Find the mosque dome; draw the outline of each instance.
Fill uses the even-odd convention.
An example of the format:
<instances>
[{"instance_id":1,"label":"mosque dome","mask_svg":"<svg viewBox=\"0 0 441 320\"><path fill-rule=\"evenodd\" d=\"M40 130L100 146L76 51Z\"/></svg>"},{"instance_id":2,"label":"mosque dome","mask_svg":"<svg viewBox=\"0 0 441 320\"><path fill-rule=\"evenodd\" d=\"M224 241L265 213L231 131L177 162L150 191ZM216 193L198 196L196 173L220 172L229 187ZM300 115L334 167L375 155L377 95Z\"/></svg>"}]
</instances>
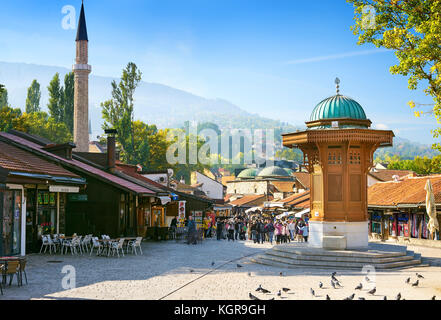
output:
<instances>
[{"instance_id":1,"label":"mosque dome","mask_svg":"<svg viewBox=\"0 0 441 320\"><path fill-rule=\"evenodd\" d=\"M353 119L366 120L367 118L365 113L361 105L356 101L351 98L338 94L331 97L326 98L316 105L310 117L310 121L314 121L326 119L348 118Z\"/></svg>"},{"instance_id":2,"label":"mosque dome","mask_svg":"<svg viewBox=\"0 0 441 320\"><path fill-rule=\"evenodd\" d=\"M266 178L271 177L289 177L291 176L287 171L280 167L276 166L271 166L263 169L258 175L258 177Z\"/></svg>"},{"instance_id":3,"label":"mosque dome","mask_svg":"<svg viewBox=\"0 0 441 320\"><path fill-rule=\"evenodd\" d=\"M247 168L240 172L237 178L242 179L252 179L256 177L258 172L259 171L255 168Z\"/></svg>"}]
</instances>

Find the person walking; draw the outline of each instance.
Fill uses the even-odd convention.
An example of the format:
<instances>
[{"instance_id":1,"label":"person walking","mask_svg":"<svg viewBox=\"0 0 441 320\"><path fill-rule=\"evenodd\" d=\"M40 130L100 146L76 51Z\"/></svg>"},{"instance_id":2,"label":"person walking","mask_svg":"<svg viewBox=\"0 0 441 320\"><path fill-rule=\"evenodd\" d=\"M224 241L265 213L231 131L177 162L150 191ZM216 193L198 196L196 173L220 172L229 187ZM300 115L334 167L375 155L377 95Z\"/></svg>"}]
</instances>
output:
<instances>
[{"instance_id":1,"label":"person walking","mask_svg":"<svg viewBox=\"0 0 441 320\"><path fill-rule=\"evenodd\" d=\"M257 229L258 233L258 243L262 243L263 245L265 235L264 226L264 222L263 224L262 220L258 220L258 225Z\"/></svg>"},{"instance_id":2,"label":"person walking","mask_svg":"<svg viewBox=\"0 0 441 320\"><path fill-rule=\"evenodd\" d=\"M255 222L251 222L251 228L250 226L251 234L251 240L253 240L255 244L257 241L257 223Z\"/></svg>"},{"instance_id":3,"label":"person walking","mask_svg":"<svg viewBox=\"0 0 441 320\"><path fill-rule=\"evenodd\" d=\"M234 243L234 237L235 225L233 221L234 220L230 220L227 225L228 227L227 226L228 237L228 241L232 240Z\"/></svg>"},{"instance_id":4,"label":"person walking","mask_svg":"<svg viewBox=\"0 0 441 320\"><path fill-rule=\"evenodd\" d=\"M276 244L280 244L281 240L282 226L279 221L277 221L274 226L275 228L274 234L276 238Z\"/></svg>"},{"instance_id":5,"label":"person walking","mask_svg":"<svg viewBox=\"0 0 441 320\"><path fill-rule=\"evenodd\" d=\"M196 224L192 216L189 216L188 223L188 239L187 244L196 244L196 236L195 238L196 230Z\"/></svg>"},{"instance_id":6,"label":"person walking","mask_svg":"<svg viewBox=\"0 0 441 320\"><path fill-rule=\"evenodd\" d=\"M305 223L302 228L302 232L303 238L305 241L306 243L308 240L309 232L308 227Z\"/></svg>"},{"instance_id":7,"label":"person walking","mask_svg":"<svg viewBox=\"0 0 441 320\"><path fill-rule=\"evenodd\" d=\"M288 224L288 227L290 239L292 241L294 241L295 235L295 224L293 220L291 219Z\"/></svg>"},{"instance_id":8,"label":"person walking","mask_svg":"<svg viewBox=\"0 0 441 320\"><path fill-rule=\"evenodd\" d=\"M268 220L266 225L265 226L266 232L268 235L268 240L271 244L272 246L273 241L274 231L275 229L273 224L271 220Z\"/></svg>"},{"instance_id":9,"label":"person walking","mask_svg":"<svg viewBox=\"0 0 441 320\"><path fill-rule=\"evenodd\" d=\"M219 217L217 220L216 228L216 232L217 240L221 240L222 239L222 235L223 225L222 221Z\"/></svg>"},{"instance_id":10,"label":"person walking","mask_svg":"<svg viewBox=\"0 0 441 320\"><path fill-rule=\"evenodd\" d=\"M240 222L236 217L234 227L234 237L237 242L238 238L240 230L241 224L240 226Z\"/></svg>"}]
</instances>

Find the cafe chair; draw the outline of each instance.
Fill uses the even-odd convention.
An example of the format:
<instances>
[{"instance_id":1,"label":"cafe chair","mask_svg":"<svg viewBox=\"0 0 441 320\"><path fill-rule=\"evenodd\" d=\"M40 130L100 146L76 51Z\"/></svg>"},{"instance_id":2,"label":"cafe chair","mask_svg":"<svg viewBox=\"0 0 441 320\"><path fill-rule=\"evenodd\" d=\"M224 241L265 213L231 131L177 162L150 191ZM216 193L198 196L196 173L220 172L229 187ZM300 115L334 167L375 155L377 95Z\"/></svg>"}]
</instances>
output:
<instances>
[{"instance_id":1,"label":"cafe chair","mask_svg":"<svg viewBox=\"0 0 441 320\"><path fill-rule=\"evenodd\" d=\"M137 237L136 240L129 241L127 247L127 253L130 247L132 251L132 253L134 252L136 256L137 254L136 248L137 249L138 247L142 255L143 254L141 246L142 237Z\"/></svg>"},{"instance_id":2,"label":"cafe chair","mask_svg":"<svg viewBox=\"0 0 441 320\"><path fill-rule=\"evenodd\" d=\"M91 256L94 249L95 248L97 248L97 253L95 254L99 255L104 249L104 246L98 241L98 237L93 237L92 240L92 246L90 252L90 254Z\"/></svg>"},{"instance_id":3,"label":"cafe chair","mask_svg":"<svg viewBox=\"0 0 441 320\"><path fill-rule=\"evenodd\" d=\"M49 251L51 255L52 253L52 249L53 247L55 253L56 251L56 249L55 244L50 237L50 235L43 235L42 238L42 245L40 251L41 254L43 247L45 247L44 253L46 253L47 247L49 247Z\"/></svg>"},{"instance_id":4,"label":"cafe chair","mask_svg":"<svg viewBox=\"0 0 441 320\"><path fill-rule=\"evenodd\" d=\"M13 261L8 261L6 265L6 270L4 270L3 275L3 280L5 281L7 276L9 275L10 277L9 286L11 286L13 279L14 275L16 275L17 279L17 283L19 287L20 285L20 270L19 263L21 263L17 260Z\"/></svg>"},{"instance_id":5,"label":"cafe chair","mask_svg":"<svg viewBox=\"0 0 441 320\"><path fill-rule=\"evenodd\" d=\"M124 255L123 245L124 243L124 238L120 238L119 241L115 242L110 242L109 247L109 251L108 255L110 255L110 251L112 251L114 257L116 251L117 254L119 259L119 250L121 250L123 257Z\"/></svg>"}]
</instances>

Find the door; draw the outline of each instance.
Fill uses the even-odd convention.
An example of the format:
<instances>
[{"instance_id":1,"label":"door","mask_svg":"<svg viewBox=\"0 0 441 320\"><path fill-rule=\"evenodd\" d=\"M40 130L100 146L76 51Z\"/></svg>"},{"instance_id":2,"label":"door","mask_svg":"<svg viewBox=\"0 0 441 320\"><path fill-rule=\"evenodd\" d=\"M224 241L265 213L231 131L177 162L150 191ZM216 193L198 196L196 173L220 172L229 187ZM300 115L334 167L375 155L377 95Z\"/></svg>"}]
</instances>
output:
<instances>
[{"instance_id":1,"label":"door","mask_svg":"<svg viewBox=\"0 0 441 320\"><path fill-rule=\"evenodd\" d=\"M0 207L0 222L1 220L0 254L5 256L12 255L16 255L20 253L21 243L21 191L7 190L1 192L0 202L2 200L2 204Z\"/></svg>"}]
</instances>

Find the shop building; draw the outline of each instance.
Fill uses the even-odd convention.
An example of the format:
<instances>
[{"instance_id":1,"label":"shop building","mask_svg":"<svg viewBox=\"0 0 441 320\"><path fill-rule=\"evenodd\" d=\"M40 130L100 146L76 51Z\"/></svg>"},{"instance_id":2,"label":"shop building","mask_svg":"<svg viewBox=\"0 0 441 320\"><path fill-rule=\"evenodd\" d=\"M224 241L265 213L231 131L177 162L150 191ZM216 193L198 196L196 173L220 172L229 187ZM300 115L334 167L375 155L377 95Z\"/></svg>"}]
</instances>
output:
<instances>
[{"instance_id":1,"label":"shop building","mask_svg":"<svg viewBox=\"0 0 441 320\"><path fill-rule=\"evenodd\" d=\"M439 230L431 237L427 226L430 218L426 212L426 197L427 193L425 187L427 180L430 180L433 190L437 212L437 216L438 224L441 225L441 175L432 175L430 176L417 177L405 176L395 181L385 182L379 182L368 188L369 235L371 239L384 240L392 239L399 240L406 240L417 243L424 243L424 240L430 241L435 240L439 240Z\"/></svg>"},{"instance_id":2,"label":"shop building","mask_svg":"<svg viewBox=\"0 0 441 320\"><path fill-rule=\"evenodd\" d=\"M66 228L66 199L68 195L78 193L85 189L86 180L57 164L44 160L33 154L11 145L1 140L0 143L0 255L24 255L39 249L41 234L64 233Z\"/></svg>"}]
</instances>

